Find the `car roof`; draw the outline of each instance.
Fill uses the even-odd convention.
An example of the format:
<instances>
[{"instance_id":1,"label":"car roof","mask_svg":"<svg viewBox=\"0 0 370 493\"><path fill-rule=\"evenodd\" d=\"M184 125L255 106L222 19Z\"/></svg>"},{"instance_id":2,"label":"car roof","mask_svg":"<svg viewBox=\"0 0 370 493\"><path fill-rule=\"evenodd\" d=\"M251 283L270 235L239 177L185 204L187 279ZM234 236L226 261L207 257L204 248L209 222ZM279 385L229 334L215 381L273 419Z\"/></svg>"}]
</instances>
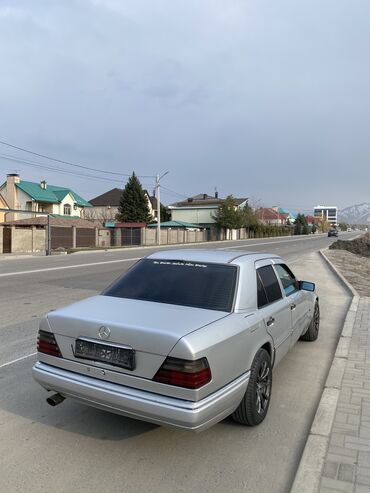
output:
<instances>
[{"instance_id":1,"label":"car roof","mask_svg":"<svg viewBox=\"0 0 370 493\"><path fill-rule=\"evenodd\" d=\"M243 251L232 250L234 251L222 250L196 249L177 249L175 250L164 250L150 254L147 258L155 259L178 260L203 262L224 263L234 263L238 264L242 262L254 262L265 259L270 259L281 260L281 258L275 254Z\"/></svg>"}]
</instances>

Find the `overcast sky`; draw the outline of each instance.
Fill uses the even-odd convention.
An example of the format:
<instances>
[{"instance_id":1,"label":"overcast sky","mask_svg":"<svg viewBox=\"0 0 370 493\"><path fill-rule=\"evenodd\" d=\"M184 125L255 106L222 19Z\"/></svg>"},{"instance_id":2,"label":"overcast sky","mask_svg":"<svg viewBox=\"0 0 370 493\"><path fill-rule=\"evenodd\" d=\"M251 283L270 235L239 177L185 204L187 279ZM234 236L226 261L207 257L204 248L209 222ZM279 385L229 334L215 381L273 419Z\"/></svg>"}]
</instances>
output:
<instances>
[{"instance_id":1,"label":"overcast sky","mask_svg":"<svg viewBox=\"0 0 370 493\"><path fill-rule=\"evenodd\" d=\"M171 171L163 180L162 199L167 204L200 193L213 194L216 186L220 196L248 197L265 206L277 205L306 212L319 203L328 203L342 207L370 200L370 4L369 0L66 0L0 0L0 140L63 160L103 170L123 173L122 178L55 163L0 145L0 182L10 172L18 171L23 179L67 186L89 199L116 186L124 186L127 174L135 171L141 178L144 187L151 191L155 180L144 176ZM107 181L61 173L9 160L4 154L75 172L106 177Z\"/></svg>"}]
</instances>

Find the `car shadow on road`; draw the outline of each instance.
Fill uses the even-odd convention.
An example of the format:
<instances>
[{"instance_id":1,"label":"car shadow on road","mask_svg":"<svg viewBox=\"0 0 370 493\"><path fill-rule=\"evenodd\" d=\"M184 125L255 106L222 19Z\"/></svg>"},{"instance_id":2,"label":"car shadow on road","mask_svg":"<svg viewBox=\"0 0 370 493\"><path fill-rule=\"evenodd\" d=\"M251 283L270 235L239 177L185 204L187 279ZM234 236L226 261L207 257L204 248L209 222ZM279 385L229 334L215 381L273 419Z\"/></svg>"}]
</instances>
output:
<instances>
[{"instance_id":1,"label":"car shadow on road","mask_svg":"<svg viewBox=\"0 0 370 493\"><path fill-rule=\"evenodd\" d=\"M52 394L42 388L32 379L31 372L32 363L30 358L27 363L23 361L1 370L0 379L0 408L6 412L18 415L31 421L43 425L102 440L119 441L150 432L159 427L156 425L114 414L82 404L71 399L67 399L56 407L51 407L46 401L47 396Z\"/></svg>"}]
</instances>

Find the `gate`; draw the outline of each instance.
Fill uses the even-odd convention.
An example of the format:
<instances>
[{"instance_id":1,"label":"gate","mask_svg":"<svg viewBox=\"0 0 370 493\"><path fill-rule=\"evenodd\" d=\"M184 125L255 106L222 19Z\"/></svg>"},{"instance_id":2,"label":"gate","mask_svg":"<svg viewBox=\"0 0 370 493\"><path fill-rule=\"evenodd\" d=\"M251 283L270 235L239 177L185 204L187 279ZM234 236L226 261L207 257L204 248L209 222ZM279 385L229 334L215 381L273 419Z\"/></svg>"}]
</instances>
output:
<instances>
[{"instance_id":1,"label":"gate","mask_svg":"<svg viewBox=\"0 0 370 493\"><path fill-rule=\"evenodd\" d=\"M96 242L95 229L93 228L77 228L76 231L76 246L77 248L82 247L94 247L96 246Z\"/></svg>"},{"instance_id":2,"label":"gate","mask_svg":"<svg viewBox=\"0 0 370 493\"><path fill-rule=\"evenodd\" d=\"M73 244L73 233L71 227L63 227L51 226L51 248L54 249L62 247L63 248L72 248Z\"/></svg>"},{"instance_id":3,"label":"gate","mask_svg":"<svg viewBox=\"0 0 370 493\"><path fill-rule=\"evenodd\" d=\"M121 242L122 246L134 246L141 245L141 228L121 228Z\"/></svg>"},{"instance_id":4,"label":"gate","mask_svg":"<svg viewBox=\"0 0 370 493\"><path fill-rule=\"evenodd\" d=\"M4 227L3 230L3 253L11 253L11 228Z\"/></svg>"}]
</instances>

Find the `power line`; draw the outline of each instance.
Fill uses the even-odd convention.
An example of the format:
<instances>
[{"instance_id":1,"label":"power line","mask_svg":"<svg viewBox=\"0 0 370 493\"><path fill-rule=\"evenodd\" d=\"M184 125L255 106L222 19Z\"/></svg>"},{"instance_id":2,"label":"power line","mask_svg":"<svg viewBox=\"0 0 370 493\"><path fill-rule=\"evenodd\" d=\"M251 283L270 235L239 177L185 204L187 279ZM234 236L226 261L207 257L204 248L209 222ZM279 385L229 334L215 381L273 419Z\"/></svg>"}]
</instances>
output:
<instances>
[{"instance_id":1,"label":"power line","mask_svg":"<svg viewBox=\"0 0 370 493\"><path fill-rule=\"evenodd\" d=\"M183 198L187 198L187 196L178 192L175 191L163 186L161 186L162 189L167 191L168 192L173 193L171 194L179 196Z\"/></svg>"},{"instance_id":2,"label":"power line","mask_svg":"<svg viewBox=\"0 0 370 493\"><path fill-rule=\"evenodd\" d=\"M115 179L113 178L109 178L81 173L71 171L55 167L48 166L40 163L22 159L17 157L0 153L0 157L2 157L8 160L27 165L33 167L44 169L58 173L62 173L64 174L76 176L87 177L103 181L116 182L122 183L122 180Z\"/></svg>"},{"instance_id":3,"label":"power line","mask_svg":"<svg viewBox=\"0 0 370 493\"><path fill-rule=\"evenodd\" d=\"M110 183L114 182L122 184L122 180L114 179L115 178L110 178L72 171L67 170L55 167L48 166L47 164L43 164L36 161L27 160L11 155L0 153L0 157L2 157L8 160L34 167L47 170L58 173L81 177L85 177L89 178ZM152 184L141 184L147 187L152 186Z\"/></svg>"},{"instance_id":4,"label":"power line","mask_svg":"<svg viewBox=\"0 0 370 493\"><path fill-rule=\"evenodd\" d=\"M102 170L79 164L74 163L56 158L50 156L35 152L25 148L11 144L7 142L0 140L0 144L31 154L40 157L71 166L98 172L108 174L120 176L126 176L128 177L132 174L128 174ZM142 178L155 178L155 175L136 175Z\"/></svg>"}]
</instances>

